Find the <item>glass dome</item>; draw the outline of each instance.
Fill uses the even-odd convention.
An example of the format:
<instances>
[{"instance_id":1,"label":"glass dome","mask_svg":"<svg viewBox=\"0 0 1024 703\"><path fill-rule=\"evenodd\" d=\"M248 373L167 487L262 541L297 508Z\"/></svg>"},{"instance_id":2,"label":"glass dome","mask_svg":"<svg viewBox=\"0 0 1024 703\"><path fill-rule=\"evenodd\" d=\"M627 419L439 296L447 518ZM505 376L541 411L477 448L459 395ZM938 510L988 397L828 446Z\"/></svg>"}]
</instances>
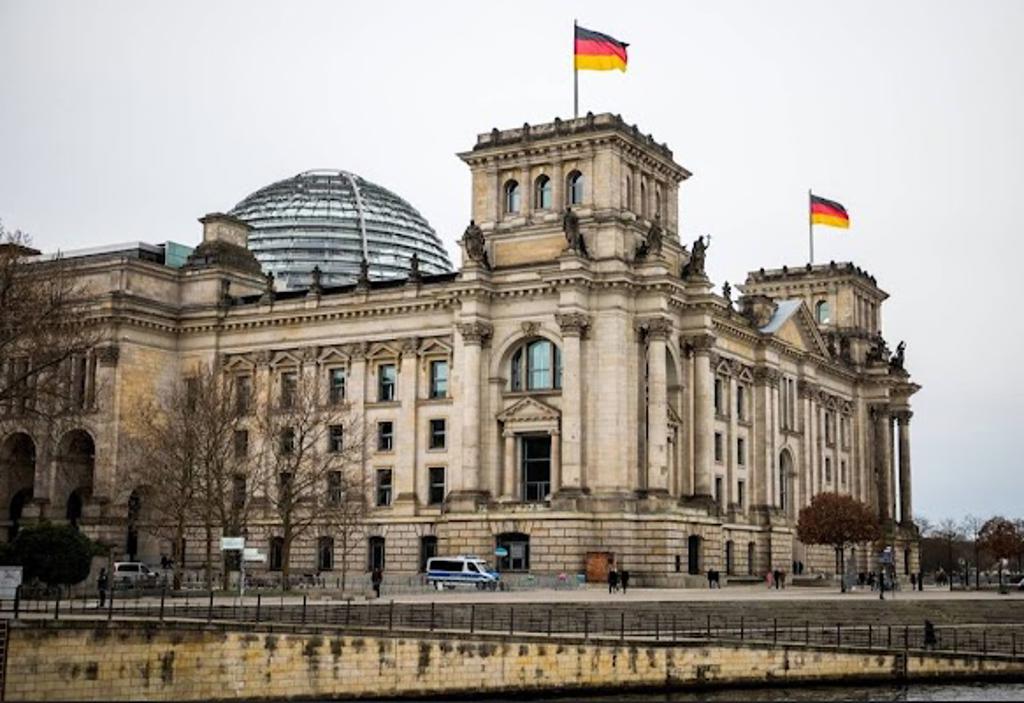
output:
<instances>
[{"instance_id":1,"label":"glass dome","mask_svg":"<svg viewBox=\"0 0 1024 703\"><path fill-rule=\"evenodd\" d=\"M310 285L313 267L320 266L323 286L352 284L357 280L362 258L367 258L371 280L399 279L407 277L413 255L418 254L421 274L427 275L451 272L452 265L436 233L416 209L396 194L355 174L334 170L317 170L305 172L262 188L248 196L229 212L253 227L248 240L249 247L265 271L274 273L278 290L305 288Z\"/></svg>"}]
</instances>

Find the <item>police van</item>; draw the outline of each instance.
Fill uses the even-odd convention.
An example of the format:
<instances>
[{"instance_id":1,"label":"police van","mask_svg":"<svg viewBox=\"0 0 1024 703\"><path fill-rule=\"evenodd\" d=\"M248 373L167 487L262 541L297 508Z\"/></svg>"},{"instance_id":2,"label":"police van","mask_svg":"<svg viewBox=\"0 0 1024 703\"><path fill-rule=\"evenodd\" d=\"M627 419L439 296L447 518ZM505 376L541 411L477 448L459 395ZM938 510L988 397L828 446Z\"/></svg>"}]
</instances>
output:
<instances>
[{"instance_id":1,"label":"police van","mask_svg":"<svg viewBox=\"0 0 1024 703\"><path fill-rule=\"evenodd\" d=\"M501 576L497 572L490 570L484 560L472 555L460 555L452 557L433 557L428 560L426 570L426 579L428 584L435 586L440 590L446 588L453 588L458 585L475 585L478 589L497 590Z\"/></svg>"}]
</instances>

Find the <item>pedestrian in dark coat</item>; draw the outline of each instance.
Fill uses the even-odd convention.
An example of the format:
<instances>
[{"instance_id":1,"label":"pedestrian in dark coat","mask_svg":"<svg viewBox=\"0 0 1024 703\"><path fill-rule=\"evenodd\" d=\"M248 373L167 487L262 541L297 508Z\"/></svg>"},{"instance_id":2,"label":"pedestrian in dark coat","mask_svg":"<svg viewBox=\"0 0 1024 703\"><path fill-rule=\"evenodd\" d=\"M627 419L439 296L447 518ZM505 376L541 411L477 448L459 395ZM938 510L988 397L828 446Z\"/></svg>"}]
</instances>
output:
<instances>
[{"instance_id":1,"label":"pedestrian in dark coat","mask_svg":"<svg viewBox=\"0 0 1024 703\"><path fill-rule=\"evenodd\" d=\"M624 594L627 592L629 580L629 572L626 570L621 570L619 573L619 579L621 584L622 590Z\"/></svg>"},{"instance_id":2,"label":"pedestrian in dark coat","mask_svg":"<svg viewBox=\"0 0 1024 703\"><path fill-rule=\"evenodd\" d=\"M106 602L107 593L109 586L109 580L106 569L102 568L97 578L97 586L99 601L98 608L103 608Z\"/></svg>"},{"instance_id":3,"label":"pedestrian in dark coat","mask_svg":"<svg viewBox=\"0 0 1024 703\"><path fill-rule=\"evenodd\" d=\"M613 568L609 570L608 577L608 585L610 594L618 590L619 582L619 575L617 571Z\"/></svg>"},{"instance_id":4,"label":"pedestrian in dark coat","mask_svg":"<svg viewBox=\"0 0 1024 703\"><path fill-rule=\"evenodd\" d=\"M383 578L383 574L381 568L374 568L371 574L371 582L376 598L380 598L380 591Z\"/></svg>"}]
</instances>

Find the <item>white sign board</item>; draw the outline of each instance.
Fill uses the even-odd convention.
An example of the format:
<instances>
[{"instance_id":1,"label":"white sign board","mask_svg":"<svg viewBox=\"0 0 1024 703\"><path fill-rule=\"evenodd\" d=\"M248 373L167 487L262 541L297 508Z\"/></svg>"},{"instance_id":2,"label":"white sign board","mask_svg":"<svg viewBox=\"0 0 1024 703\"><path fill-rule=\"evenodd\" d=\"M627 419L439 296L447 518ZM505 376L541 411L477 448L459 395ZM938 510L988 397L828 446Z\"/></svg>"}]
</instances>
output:
<instances>
[{"instance_id":1,"label":"white sign board","mask_svg":"<svg viewBox=\"0 0 1024 703\"><path fill-rule=\"evenodd\" d=\"M266 555L255 548L244 548L243 553L243 560L247 562L258 562L262 563L266 561Z\"/></svg>"},{"instance_id":2,"label":"white sign board","mask_svg":"<svg viewBox=\"0 0 1024 703\"><path fill-rule=\"evenodd\" d=\"M11 599L15 598L18 587L22 584L23 570L23 566L0 566L0 598L7 599Z\"/></svg>"},{"instance_id":3,"label":"white sign board","mask_svg":"<svg viewBox=\"0 0 1024 703\"><path fill-rule=\"evenodd\" d=\"M244 537L221 537L221 551L234 550L243 550L245 546L245 541Z\"/></svg>"}]
</instances>

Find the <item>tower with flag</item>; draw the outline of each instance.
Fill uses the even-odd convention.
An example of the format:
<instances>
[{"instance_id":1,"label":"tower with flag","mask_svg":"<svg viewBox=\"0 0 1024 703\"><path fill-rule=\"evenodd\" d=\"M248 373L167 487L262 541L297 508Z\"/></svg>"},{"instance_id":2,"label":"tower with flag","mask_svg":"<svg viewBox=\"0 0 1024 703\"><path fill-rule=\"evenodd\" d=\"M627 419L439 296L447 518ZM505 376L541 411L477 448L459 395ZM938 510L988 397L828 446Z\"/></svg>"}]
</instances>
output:
<instances>
[{"instance_id":1,"label":"tower with flag","mask_svg":"<svg viewBox=\"0 0 1024 703\"><path fill-rule=\"evenodd\" d=\"M583 70L595 70L600 71L615 70L626 71L628 60L627 50L628 44L605 34L581 27L574 19L574 58L573 63L574 83L574 117L579 117L578 98L578 71Z\"/></svg>"},{"instance_id":2,"label":"tower with flag","mask_svg":"<svg viewBox=\"0 0 1024 703\"><path fill-rule=\"evenodd\" d=\"M809 262L813 264L814 260L813 233L813 226L817 224L839 228L848 229L850 224L850 218L844 206L837 202L815 195L809 189Z\"/></svg>"}]
</instances>

